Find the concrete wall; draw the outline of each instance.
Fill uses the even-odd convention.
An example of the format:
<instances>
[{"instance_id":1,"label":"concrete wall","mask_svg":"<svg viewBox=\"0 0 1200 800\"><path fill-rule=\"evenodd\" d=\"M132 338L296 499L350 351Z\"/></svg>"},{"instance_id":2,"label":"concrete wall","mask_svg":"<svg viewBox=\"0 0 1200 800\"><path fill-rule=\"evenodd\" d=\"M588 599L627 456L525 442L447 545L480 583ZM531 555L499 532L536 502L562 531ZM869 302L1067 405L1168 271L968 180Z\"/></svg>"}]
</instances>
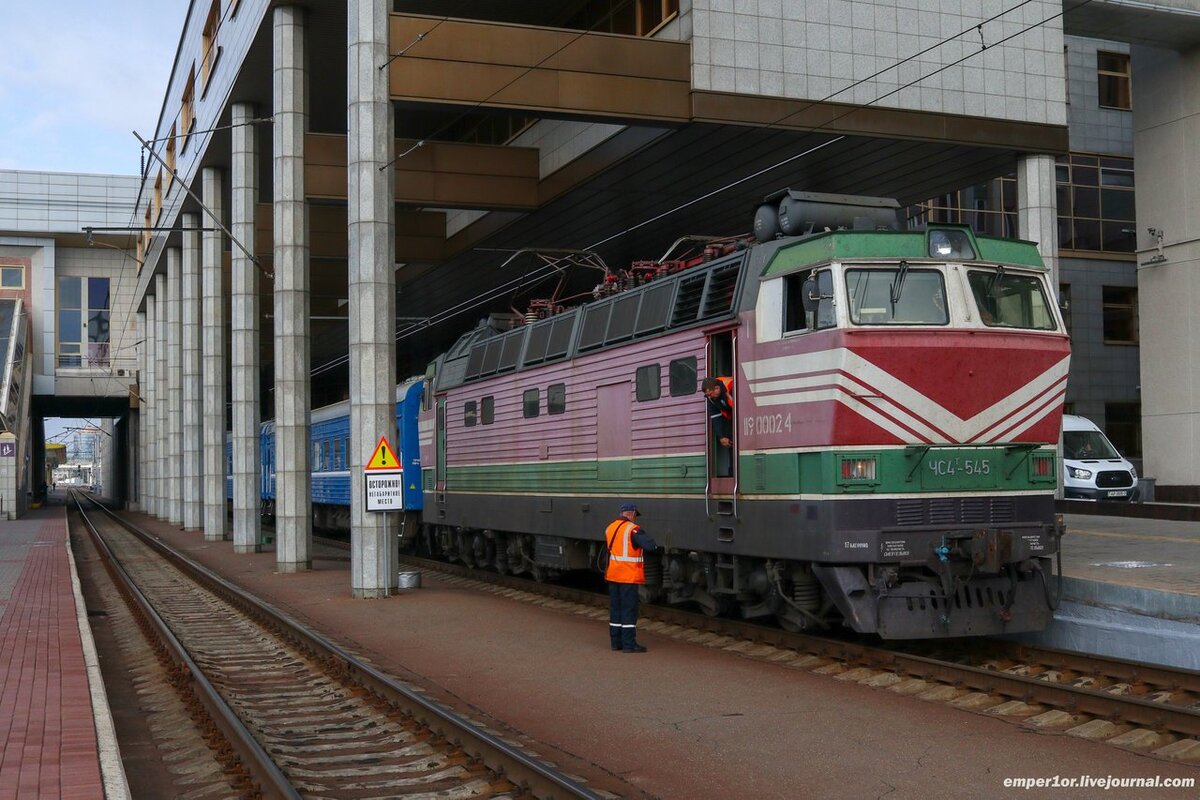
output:
<instances>
[{"instance_id":1,"label":"concrete wall","mask_svg":"<svg viewBox=\"0 0 1200 800\"><path fill-rule=\"evenodd\" d=\"M1067 115L1072 150L1126 156L1133 156L1133 115L1131 111L1103 108L1099 105L1097 59L1097 51L1129 53L1129 46L1123 43L1069 36L1064 38L1066 47L1068 100Z\"/></svg>"},{"instance_id":2,"label":"concrete wall","mask_svg":"<svg viewBox=\"0 0 1200 800\"><path fill-rule=\"evenodd\" d=\"M105 227L132 225L139 180L136 176L61 173L28 171L0 170L0 232L45 234L54 233L80 234L84 226Z\"/></svg>"},{"instance_id":3,"label":"concrete wall","mask_svg":"<svg viewBox=\"0 0 1200 800\"><path fill-rule=\"evenodd\" d=\"M1157 478L1159 487L1191 487L1180 491L1188 500L1200 498L1200 326L1196 312L1200 299L1200 198L1200 83L1200 47L1183 53L1135 46L1131 56L1135 97L1134 135L1138 186L1154 188L1137 194L1139 261L1138 278L1141 315L1141 370L1143 389L1142 421L1146 473ZM1163 230L1162 259L1146 228L1151 227ZM1173 498L1170 490L1159 492L1159 499Z\"/></svg>"},{"instance_id":4,"label":"concrete wall","mask_svg":"<svg viewBox=\"0 0 1200 800\"><path fill-rule=\"evenodd\" d=\"M863 0L807 0L801 4L782 0L693 0L691 14L693 37L693 83L696 89L864 104L871 102L887 107L1053 124L1065 124L1062 7L1060 0L1035 0L1029 4L1003 3L1016 8L996 21L984 21L999 12L1001 4L978 0ZM970 55L966 61L937 73L937 69ZM930 47L932 51L888 69Z\"/></svg>"}]
</instances>

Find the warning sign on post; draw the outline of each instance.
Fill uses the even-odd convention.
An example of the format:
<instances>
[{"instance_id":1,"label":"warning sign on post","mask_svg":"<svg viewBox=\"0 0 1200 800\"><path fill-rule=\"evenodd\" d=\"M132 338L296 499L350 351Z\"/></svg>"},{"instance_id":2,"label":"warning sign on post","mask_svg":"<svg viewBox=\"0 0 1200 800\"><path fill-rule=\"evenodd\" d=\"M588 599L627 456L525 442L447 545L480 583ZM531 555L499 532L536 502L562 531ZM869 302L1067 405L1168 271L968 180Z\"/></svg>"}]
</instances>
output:
<instances>
[{"instance_id":1,"label":"warning sign on post","mask_svg":"<svg viewBox=\"0 0 1200 800\"><path fill-rule=\"evenodd\" d=\"M392 470L397 470L401 468L399 461L387 440L385 435L380 439L371 457L365 466L365 471Z\"/></svg>"},{"instance_id":2,"label":"warning sign on post","mask_svg":"<svg viewBox=\"0 0 1200 800\"><path fill-rule=\"evenodd\" d=\"M366 512L388 512L404 510L404 477L400 463L385 436L381 437L372 456L364 467Z\"/></svg>"}]
</instances>

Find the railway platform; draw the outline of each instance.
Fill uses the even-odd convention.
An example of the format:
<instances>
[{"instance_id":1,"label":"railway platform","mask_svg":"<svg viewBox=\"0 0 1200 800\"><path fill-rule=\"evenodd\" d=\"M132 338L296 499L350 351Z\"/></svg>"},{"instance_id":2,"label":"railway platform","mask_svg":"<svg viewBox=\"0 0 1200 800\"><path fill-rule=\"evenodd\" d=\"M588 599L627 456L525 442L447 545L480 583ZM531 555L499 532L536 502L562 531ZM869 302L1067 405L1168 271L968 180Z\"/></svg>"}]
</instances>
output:
<instances>
[{"instance_id":1,"label":"railway platform","mask_svg":"<svg viewBox=\"0 0 1200 800\"><path fill-rule=\"evenodd\" d=\"M776 664L658 634L650 624L638 635L650 651L636 657L610 651L605 614L566 612L559 601L524 602L505 592L481 592L435 574L422 574L423 587L385 600L353 600L348 591L349 554L345 551L317 545L311 572L277 573L274 552L235 555L231 542L205 542L200 532L185 532L144 515L129 514L136 524L391 674L462 711L571 773L607 783L620 779L625 797L789 797L992 798L1022 793L1005 785L1005 778L1071 776L1198 777L1195 765L1153 758L1073 736L1039 733L996 717ZM1094 790L1059 789L1055 797L1094 797ZM1187 796L1187 790L1170 790L1160 796Z\"/></svg>"},{"instance_id":2,"label":"railway platform","mask_svg":"<svg viewBox=\"0 0 1200 800\"><path fill-rule=\"evenodd\" d=\"M1074 650L1197 670L1200 666L1200 578L1196 569L1200 562L1200 524L1175 514L1175 519L1096 514L1087 504L1067 504L1085 506L1080 513L1064 516L1068 533L1062 544L1063 601L1047 631L1017 637L1032 644Z\"/></svg>"},{"instance_id":3,"label":"railway platform","mask_svg":"<svg viewBox=\"0 0 1200 800\"><path fill-rule=\"evenodd\" d=\"M0 800L15 798L89 798L117 800L128 795L86 613L69 550L65 507L60 502L27 512L19 521L0 521Z\"/></svg>"}]
</instances>

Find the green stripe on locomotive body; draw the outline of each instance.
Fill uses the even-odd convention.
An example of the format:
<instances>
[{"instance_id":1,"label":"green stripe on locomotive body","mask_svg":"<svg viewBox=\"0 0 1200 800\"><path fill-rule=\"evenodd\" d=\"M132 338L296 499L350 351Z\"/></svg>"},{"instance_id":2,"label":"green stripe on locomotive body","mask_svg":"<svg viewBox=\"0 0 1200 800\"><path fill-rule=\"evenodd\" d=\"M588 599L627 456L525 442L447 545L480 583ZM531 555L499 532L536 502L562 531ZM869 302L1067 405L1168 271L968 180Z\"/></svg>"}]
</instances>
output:
<instances>
[{"instance_id":1,"label":"green stripe on locomotive body","mask_svg":"<svg viewBox=\"0 0 1200 800\"><path fill-rule=\"evenodd\" d=\"M833 231L789 244L782 244L763 270L762 277L767 278L833 262L872 260L916 260L937 261L928 257L927 230L917 231ZM1044 265L1034 243L1026 241L977 236L970 229L959 226L931 226L931 228L952 228L965 231L971 239L978 257L976 262L997 263L1043 269Z\"/></svg>"},{"instance_id":2,"label":"green stripe on locomotive body","mask_svg":"<svg viewBox=\"0 0 1200 800\"><path fill-rule=\"evenodd\" d=\"M948 447L899 446L810 452L768 451L740 455L739 494L750 495L952 494L959 492L1010 492L1053 491L1057 470L1053 463L1054 449L998 446ZM449 492L564 494L703 495L708 481L703 454L591 461L515 463L449 467L447 486ZM876 479L842 479L841 460L876 458ZM1032 454L1052 461L1040 476L1034 474Z\"/></svg>"}]
</instances>

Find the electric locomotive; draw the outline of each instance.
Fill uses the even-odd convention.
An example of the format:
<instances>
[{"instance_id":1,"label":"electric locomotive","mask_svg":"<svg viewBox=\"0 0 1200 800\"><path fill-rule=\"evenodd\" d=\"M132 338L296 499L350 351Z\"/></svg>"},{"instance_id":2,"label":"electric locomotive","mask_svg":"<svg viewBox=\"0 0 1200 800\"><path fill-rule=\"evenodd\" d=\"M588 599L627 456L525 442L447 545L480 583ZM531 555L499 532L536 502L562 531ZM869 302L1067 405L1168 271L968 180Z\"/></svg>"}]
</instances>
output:
<instances>
[{"instance_id":1,"label":"electric locomotive","mask_svg":"<svg viewBox=\"0 0 1200 800\"><path fill-rule=\"evenodd\" d=\"M755 219L756 239L683 240L662 259L607 274L587 302L568 307L550 298L521 315L493 315L429 366L420 414L420 546L468 564L543 578L570 570L596 568L604 530L621 501L636 501L661 552L646 555L646 599L698 605L707 612L774 618L788 629L812 629L842 622L855 630L898 640L1041 630L1052 616L1052 563L1064 529L1053 511L1057 442L1069 362L1069 341L1043 264L1033 243L978 236L968 227L945 225L905 231L895 201L787 192L765 202ZM713 435L699 382L707 375L733 378L733 446L722 446Z\"/></svg>"}]
</instances>

